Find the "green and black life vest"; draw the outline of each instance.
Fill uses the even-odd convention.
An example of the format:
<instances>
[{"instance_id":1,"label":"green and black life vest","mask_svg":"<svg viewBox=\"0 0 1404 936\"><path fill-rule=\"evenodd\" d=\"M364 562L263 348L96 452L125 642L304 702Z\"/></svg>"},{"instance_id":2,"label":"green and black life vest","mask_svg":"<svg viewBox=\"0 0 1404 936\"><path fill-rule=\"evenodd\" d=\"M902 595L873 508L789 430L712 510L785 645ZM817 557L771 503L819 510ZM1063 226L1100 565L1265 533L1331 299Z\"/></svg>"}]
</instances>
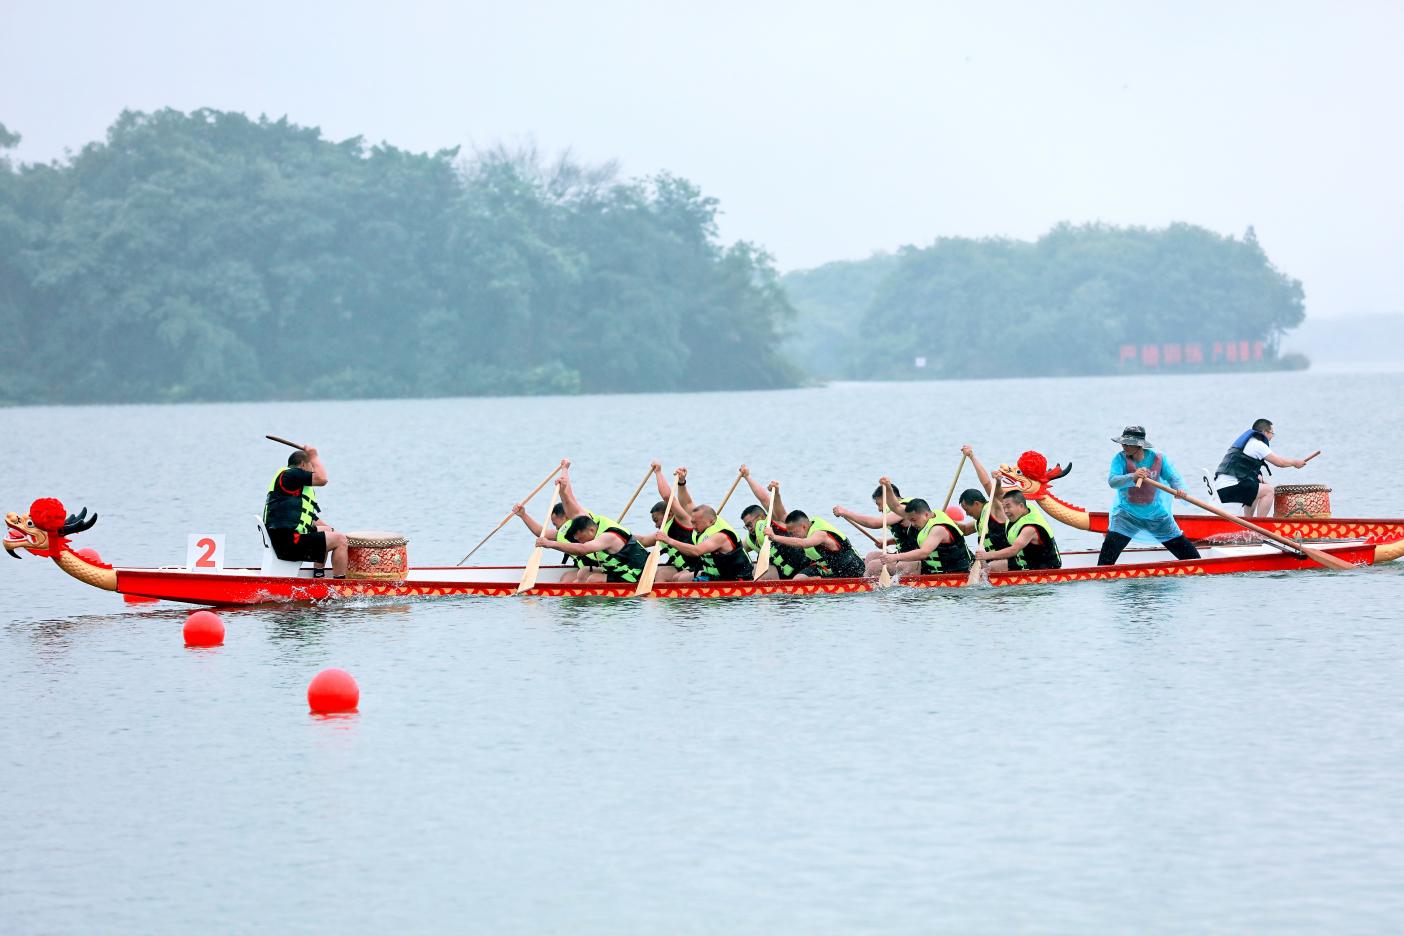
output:
<instances>
[{"instance_id":1,"label":"green and black life vest","mask_svg":"<svg viewBox=\"0 0 1404 936\"><path fill-rule=\"evenodd\" d=\"M770 563L781 579L790 579L803 567L810 563L802 548L775 543L773 534L787 535L787 527L778 523L770 523L770 530L772 537L766 537L770 558ZM760 535L757 531L763 531L766 520L762 519L756 523L755 529L747 533L745 544L756 553L758 562L760 549Z\"/></svg>"},{"instance_id":2,"label":"green and black life vest","mask_svg":"<svg viewBox=\"0 0 1404 936\"><path fill-rule=\"evenodd\" d=\"M965 544L963 535L954 521L943 511L934 511L930 519L924 526L918 535L918 548L922 548L938 526L946 528L950 535L947 542L937 546L933 553L922 560L922 574L934 574L964 572L969 570L973 558Z\"/></svg>"},{"instance_id":3,"label":"green and black life vest","mask_svg":"<svg viewBox=\"0 0 1404 936\"><path fill-rule=\"evenodd\" d=\"M303 486L297 494L290 494L279 485L283 473L289 469L285 467L275 474L267 493L263 518L265 529L291 530L299 535L314 531L319 508L311 485Z\"/></svg>"},{"instance_id":4,"label":"green and black life vest","mask_svg":"<svg viewBox=\"0 0 1404 936\"><path fill-rule=\"evenodd\" d=\"M613 581L637 582L648 558L648 553L639 543L629 530L606 518L598 517L596 538L606 533L617 536L624 542L624 546L614 553L602 550L588 555Z\"/></svg>"},{"instance_id":5,"label":"green and black life vest","mask_svg":"<svg viewBox=\"0 0 1404 936\"><path fill-rule=\"evenodd\" d=\"M1025 547L1010 560L1010 567L1028 570L1061 568L1061 558L1054 535L1046 518L1036 506L1029 504L1029 512L1008 527L1008 542L1012 546L1025 526L1033 526L1038 528L1041 534L1041 541L1036 540Z\"/></svg>"},{"instance_id":6,"label":"green and black life vest","mask_svg":"<svg viewBox=\"0 0 1404 936\"><path fill-rule=\"evenodd\" d=\"M661 548L663 553L662 561L680 570L690 569L696 572L702 571L702 563L699 558L686 555L670 545L663 544ZM674 517L670 517L663 523L663 529L670 538L683 542L695 542L694 537L695 531L683 525Z\"/></svg>"},{"instance_id":7,"label":"green and black life vest","mask_svg":"<svg viewBox=\"0 0 1404 936\"><path fill-rule=\"evenodd\" d=\"M819 565L821 574L827 577L862 577L865 573L865 568L862 560L857 554L848 538L833 525L822 519L811 518L809 534L822 532L834 538L841 546L836 552L818 547L805 547L803 553L813 563Z\"/></svg>"},{"instance_id":8,"label":"green and black life vest","mask_svg":"<svg viewBox=\"0 0 1404 936\"><path fill-rule=\"evenodd\" d=\"M703 541L719 533L725 534L731 542L731 549L724 551L716 551L704 554L700 557L702 564L702 573L715 581L750 581L754 574L754 568L737 532L725 519L718 517L714 523L705 530L694 534L694 545L698 545Z\"/></svg>"},{"instance_id":9,"label":"green and black life vest","mask_svg":"<svg viewBox=\"0 0 1404 936\"><path fill-rule=\"evenodd\" d=\"M591 555L579 556L566 554L566 558L577 567L588 567L595 568L600 565ZM568 542L566 530L574 518L572 518L557 528L556 537L557 542ZM603 528L603 524L609 522L607 518L592 512L587 512L598 527Z\"/></svg>"}]
</instances>

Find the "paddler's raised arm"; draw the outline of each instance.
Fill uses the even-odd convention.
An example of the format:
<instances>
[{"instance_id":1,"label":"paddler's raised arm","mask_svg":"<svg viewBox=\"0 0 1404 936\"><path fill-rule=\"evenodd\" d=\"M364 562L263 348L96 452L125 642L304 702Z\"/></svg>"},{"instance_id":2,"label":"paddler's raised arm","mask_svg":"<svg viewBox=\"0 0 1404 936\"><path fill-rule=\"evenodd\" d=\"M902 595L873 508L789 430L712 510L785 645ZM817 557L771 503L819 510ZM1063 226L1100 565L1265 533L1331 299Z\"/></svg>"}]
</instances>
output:
<instances>
[{"instance_id":1,"label":"paddler's raised arm","mask_svg":"<svg viewBox=\"0 0 1404 936\"><path fill-rule=\"evenodd\" d=\"M961 447L962 454L966 456L976 471L978 480L983 490L989 495L992 491L992 477L985 467L976 456L971 445L967 443Z\"/></svg>"},{"instance_id":2,"label":"paddler's raised arm","mask_svg":"<svg viewBox=\"0 0 1404 936\"><path fill-rule=\"evenodd\" d=\"M761 505L765 505L768 501L769 495L767 489L754 479L747 465L743 464L738 469L739 474L745 479L750 489Z\"/></svg>"},{"instance_id":3,"label":"paddler's raised arm","mask_svg":"<svg viewBox=\"0 0 1404 936\"><path fill-rule=\"evenodd\" d=\"M666 479L660 462L656 460L651 463L651 467L654 473L657 489L659 496L665 503L671 499L672 495L672 490Z\"/></svg>"},{"instance_id":4,"label":"paddler's raised arm","mask_svg":"<svg viewBox=\"0 0 1404 936\"><path fill-rule=\"evenodd\" d=\"M770 521L774 521L775 517L784 518L788 516L789 512L785 507L780 492L780 483L776 480L771 480L767 486L767 490L772 490L775 492L774 511L774 515L766 519ZM768 494L766 499L768 502Z\"/></svg>"},{"instance_id":5,"label":"paddler's raised arm","mask_svg":"<svg viewBox=\"0 0 1404 936\"><path fill-rule=\"evenodd\" d=\"M694 505L687 487L687 467L680 467L675 470L675 476L677 480L677 496L674 502L674 516L680 523L690 527L692 523L691 511Z\"/></svg>"},{"instance_id":6,"label":"paddler's raised arm","mask_svg":"<svg viewBox=\"0 0 1404 936\"><path fill-rule=\"evenodd\" d=\"M562 503L565 507L567 517L571 519L587 513L575 496L570 482L568 466L561 471L556 483L560 491Z\"/></svg>"},{"instance_id":7,"label":"paddler's raised arm","mask_svg":"<svg viewBox=\"0 0 1404 936\"><path fill-rule=\"evenodd\" d=\"M521 519L534 536L544 536L543 526L532 519L525 509L524 505L519 503L513 506L511 513Z\"/></svg>"}]
</instances>

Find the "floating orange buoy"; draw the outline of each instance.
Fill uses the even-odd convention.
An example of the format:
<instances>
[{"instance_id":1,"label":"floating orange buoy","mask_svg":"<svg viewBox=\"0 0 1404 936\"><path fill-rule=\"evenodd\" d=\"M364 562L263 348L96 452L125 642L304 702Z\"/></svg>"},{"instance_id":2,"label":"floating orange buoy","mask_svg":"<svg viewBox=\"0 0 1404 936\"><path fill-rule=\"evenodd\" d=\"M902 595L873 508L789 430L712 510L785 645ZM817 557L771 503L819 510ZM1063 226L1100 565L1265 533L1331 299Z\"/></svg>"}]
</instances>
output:
<instances>
[{"instance_id":1,"label":"floating orange buoy","mask_svg":"<svg viewBox=\"0 0 1404 936\"><path fill-rule=\"evenodd\" d=\"M967 518L963 509L957 504L953 504L946 508L947 515L954 521L959 522Z\"/></svg>"},{"instance_id":2,"label":"floating orange buoy","mask_svg":"<svg viewBox=\"0 0 1404 936\"><path fill-rule=\"evenodd\" d=\"M102 563L101 557L97 550L91 547L85 547L75 551L75 555L79 557L94 563Z\"/></svg>"},{"instance_id":3,"label":"floating orange buoy","mask_svg":"<svg viewBox=\"0 0 1404 936\"><path fill-rule=\"evenodd\" d=\"M359 688L354 678L347 672L338 668L329 668L318 673L310 683L307 691L308 703L312 712L321 714L356 712L359 700Z\"/></svg>"},{"instance_id":4,"label":"floating orange buoy","mask_svg":"<svg viewBox=\"0 0 1404 936\"><path fill-rule=\"evenodd\" d=\"M190 614L185 623L183 631L186 645L193 647L212 647L221 645L224 641L225 631L222 621L218 615L209 610L199 610Z\"/></svg>"}]
</instances>

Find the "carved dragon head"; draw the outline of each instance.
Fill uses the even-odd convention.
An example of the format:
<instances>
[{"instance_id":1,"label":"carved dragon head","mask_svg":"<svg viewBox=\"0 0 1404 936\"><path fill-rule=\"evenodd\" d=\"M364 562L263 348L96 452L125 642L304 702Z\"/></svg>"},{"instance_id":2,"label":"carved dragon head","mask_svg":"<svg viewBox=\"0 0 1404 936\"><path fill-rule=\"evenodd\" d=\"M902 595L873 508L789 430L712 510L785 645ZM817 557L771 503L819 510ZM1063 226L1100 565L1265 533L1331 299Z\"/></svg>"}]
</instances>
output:
<instances>
[{"instance_id":1,"label":"carved dragon head","mask_svg":"<svg viewBox=\"0 0 1404 936\"><path fill-rule=\"evenodd\" d=\"M1050 485L1052 481L1069 474L1072 468L1072 463L1065 467L1058 464L1049 469L1046 457L1036 451L1026 451L1019 458L1016 466L1000 465L997 472L1008 488L1021 491L1026 498L1033 500L1039 499L1051 493Z\"/></svg>"},{"instance_id":2,"label":"carved dragon head","mask_svg":"<svg viewBox=\"0 0 1404 936\"><path fill-rule=\"evenodd\" d=\"M32 503L28 514L8 513L5 518L6 529L3 544L8 555L19 559L17 551L23 549L40 556L54 558L68 549L68 536L90 529L97 521L98 515L87 516L86 507L77 515L68 515L62 503L54 498L42 498Z\"/></svg>"}]
</instances>

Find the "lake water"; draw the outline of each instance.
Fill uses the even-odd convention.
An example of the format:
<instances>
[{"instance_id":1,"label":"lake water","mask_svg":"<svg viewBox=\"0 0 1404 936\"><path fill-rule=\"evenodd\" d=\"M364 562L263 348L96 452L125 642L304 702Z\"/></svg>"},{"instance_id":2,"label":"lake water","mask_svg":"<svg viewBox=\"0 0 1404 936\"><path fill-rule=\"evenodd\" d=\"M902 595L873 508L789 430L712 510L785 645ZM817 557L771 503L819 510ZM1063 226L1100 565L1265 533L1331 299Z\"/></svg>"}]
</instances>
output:
<instances>
[{"instance_id":1,"label":"lake water","mask_svg":"<svg viewBox=\"0 0 1404 936\"><path fill-rule=\"evenodd\" d=\"M954 594L934 591L702 602L481 599L349 603L225 612L227 643L214 651L184 648L179 605L128 606L32 556L0 564L0 932L378 932L587 933L1395 933L1404 924L1404 569L1099 583ZM97 526L74 540L120 565L182 563L188 532L225 532L230 563L256 562L255 513L286 450L261 439L268 432L320 445L331 477L321 503L336 526L406 531L412 564L453 564L565 455L586 506L616 513L653 458L690 467L693 496L716 502L743 461L784 482L787 504L825 514L834 503L862 507L879 474L890 473L906 493L942 498L967 440L990 464L1034 448L1076 469L1055 487L1068 500L1106 509L1110 437L1135 422L1182 468L1211 467L1252 417L1274 418L1283 454L1326 453L1287 482L1329 482L1337 516L1404 516L1404 494L1393 481L1404 428L1404 374L1239 376L849 385L778 393L1 410L0 509L22 511L40 495L101 513ZM306 712L306 683L328 665L350 669L363 689L359 715L324 720ZM532 544L515 520L474 561L522 563ZM1060 530L1065 549L1097 540Z\"/></svg>"}]
</instances>

